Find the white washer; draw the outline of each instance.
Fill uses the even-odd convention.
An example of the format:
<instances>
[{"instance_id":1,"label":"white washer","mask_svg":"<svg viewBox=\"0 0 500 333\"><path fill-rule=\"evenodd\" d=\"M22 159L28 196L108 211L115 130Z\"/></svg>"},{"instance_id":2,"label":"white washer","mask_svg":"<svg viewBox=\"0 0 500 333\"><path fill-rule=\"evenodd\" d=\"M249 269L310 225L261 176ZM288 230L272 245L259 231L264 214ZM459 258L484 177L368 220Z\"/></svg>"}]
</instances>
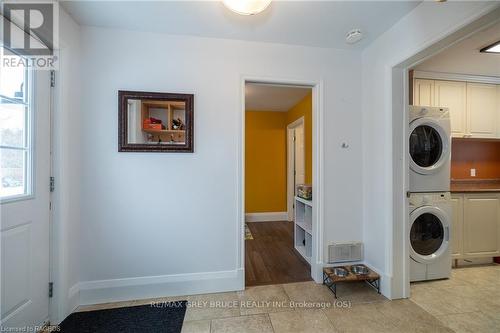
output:
<instances>
[{"instance_id":1,"label":"white washer","mask_svg":"<svg viewBox=\"0 0 500 333\"><path fill-rule=\"evenodd\" d=\"M451 214L451 196L449 192L442 193L421 193L411 194L409 199L410 207L409 232L410 254L410 282L419 281L449 278L451 273L452 259L451 261L450 238Z\"/></svg>"},{"instance_id":2,"label":"white washer","mask_svg":"<svg viewBox=\"0 0 500 333\"><path fill-rule=\"evenodd\" d=\"M414 106L410 106L409 125L409 160L410 164L409 187L409 192L446 192L450 191L451 138L451 126L449 112L448 108Z\"/></svg>"}]
</instances>

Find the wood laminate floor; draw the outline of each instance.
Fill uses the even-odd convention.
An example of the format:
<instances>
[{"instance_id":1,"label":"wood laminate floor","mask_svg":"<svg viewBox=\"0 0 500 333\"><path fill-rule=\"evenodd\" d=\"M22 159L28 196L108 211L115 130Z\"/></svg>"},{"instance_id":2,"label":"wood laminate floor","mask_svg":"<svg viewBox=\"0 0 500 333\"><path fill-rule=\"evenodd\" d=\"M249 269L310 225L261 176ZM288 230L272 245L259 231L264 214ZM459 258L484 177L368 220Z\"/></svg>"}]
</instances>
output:
<instances>
[{"instance_id":1,"label":"wood laminate floor","mask_svg":"<svg viewBox=\"0 0 500 333\"><path fill-rule=\"evenodd\" d=\"M251 222L247 224L252 234L254 239L245 241L245 282L247 286L290 283L295 282L311 281L310 270L310 266L295 250L293 246L293 222L280 221L278 222Z\"/></svg>"}]
</instances>

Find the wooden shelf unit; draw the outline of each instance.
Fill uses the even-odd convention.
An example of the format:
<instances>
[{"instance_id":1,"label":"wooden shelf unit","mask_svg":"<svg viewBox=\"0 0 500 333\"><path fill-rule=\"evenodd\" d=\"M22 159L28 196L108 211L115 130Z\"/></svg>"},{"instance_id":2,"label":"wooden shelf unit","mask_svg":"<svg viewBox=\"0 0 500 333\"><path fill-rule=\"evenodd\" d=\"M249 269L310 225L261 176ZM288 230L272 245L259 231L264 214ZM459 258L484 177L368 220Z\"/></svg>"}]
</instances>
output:
<instances>
[{"instance_id":1,"label":"wooden shelf unit","mask_svg":"<svg viewBox=\"0 0 500 333\"><path fill-rule=\"evenodd\" d=\"M166 122L164 125L166 129L150 129L142 127L143 132L151 134L156 139L160 139L165 142L169 141L178 142L185 142L185 129L181 130L173 129L174 111L177 110L185 110L185 102L170 101L144 100L141 104L141 117L143 122L146 119L151 117L150 109L164 109L166 113ZM185 114L182 120L185 125Z\"/></svg>"}]
</instances>

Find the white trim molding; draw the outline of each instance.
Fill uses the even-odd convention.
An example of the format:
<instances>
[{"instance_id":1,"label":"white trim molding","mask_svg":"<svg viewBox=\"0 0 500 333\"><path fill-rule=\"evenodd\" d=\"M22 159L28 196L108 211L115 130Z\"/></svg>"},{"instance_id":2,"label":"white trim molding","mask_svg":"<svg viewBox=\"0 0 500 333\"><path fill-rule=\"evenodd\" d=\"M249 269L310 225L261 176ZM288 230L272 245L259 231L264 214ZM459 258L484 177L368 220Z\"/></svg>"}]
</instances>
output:
<instances>
[{"instance_id":1,"label":"white trim molding","mask_svg":"<svg viewBox=\"0 0 500 333\"><path fill-rule=\"evenodd\" d=\"M77 293L76 288L79 292L79 305L87 305L123 301L135 300L173 296L202 294L240 290L241 288L241 280L244 276L243 269L235 269L237 270L168 275L156 276L149 276L129 278L104 280L99 280L80 282L77 287L70 288L75 289L72 294Z\"/></svg>"},{"instance_id":2,"label":"white trim molding","mask_svg":"<svg viewBox=\"0 0 500 333\"><path fill-rule=\"evenodd\" d=\"M74 312L78 307L80 304L80 285L81 284L77 283L70 288L68 292L68 309L70 309L70 313Z\"/></svg>"},{"instance_id":3,"label":"white trim molding","mask_svg":"<svg viewBox=\"0 0 500 333\"><path fill-rule=\"evenodd\" d=\"M287 221L288 217L288 213L286 212L264 212L260 213L246 213L245 216L245 222L262 222L281 221Z\"/></svg>"},{"instance_id":4,"label":"white trim molding","mask_svg":"<svg viewBox=\"0 0 500 333\"><path fill-rule=\"evenodd\" d=\"M490 76L472 75L464 74L446 73L425 71L421 71L415 70L414 73L414 79L427 79L440 80L453 81L468 82L481 83L496 84L500 84L500 77Z\"/></svg>"}]
</instances>

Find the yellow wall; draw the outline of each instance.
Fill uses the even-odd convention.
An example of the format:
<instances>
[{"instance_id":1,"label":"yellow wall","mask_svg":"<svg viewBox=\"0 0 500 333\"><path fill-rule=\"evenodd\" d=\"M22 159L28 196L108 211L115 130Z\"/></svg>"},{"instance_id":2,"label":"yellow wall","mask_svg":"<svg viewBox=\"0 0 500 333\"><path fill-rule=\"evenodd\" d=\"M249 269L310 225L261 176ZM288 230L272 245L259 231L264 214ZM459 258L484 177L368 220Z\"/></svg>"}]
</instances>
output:
<instances>
[{"instance_id":1,"label":"yellow wall","mask_svg":"<svg viewBox=\"0 0 500 333\"><path fill-rule=\"evenodd\" d=\"M309 93L306 97L297 104L287 112L287 125L298 119L303 116L304 118L305 154L305 182L308 184L312 184L312 93Z\"/></svg>"},{"instance_id":2,"label":"yellow wall","mask_svg":"<svg viewBox=\"0 0 500 333\"><path fill-rule=\"evenodd\" d=\"M287 145L286 128L288 124L303 116L305 128L305 171L306 183L312 183L312 96L310 94L287 112L252 111L248 109L245 116L245 213L270 212L287 212Z\"/></svg>"},{"instance_id":3,"label":"yellow wall","mask_svg":"<svg viewBox=\"0 0 500 333\"><path fill-rule=\"evenodd\" d=\"M246 144L245 151L245 211L249 213L252 212L281 212L286 211L286 124L287 114L283 112L251 111L247 111L245 119L245 140Z\"/></svg>"}]
</instances>

